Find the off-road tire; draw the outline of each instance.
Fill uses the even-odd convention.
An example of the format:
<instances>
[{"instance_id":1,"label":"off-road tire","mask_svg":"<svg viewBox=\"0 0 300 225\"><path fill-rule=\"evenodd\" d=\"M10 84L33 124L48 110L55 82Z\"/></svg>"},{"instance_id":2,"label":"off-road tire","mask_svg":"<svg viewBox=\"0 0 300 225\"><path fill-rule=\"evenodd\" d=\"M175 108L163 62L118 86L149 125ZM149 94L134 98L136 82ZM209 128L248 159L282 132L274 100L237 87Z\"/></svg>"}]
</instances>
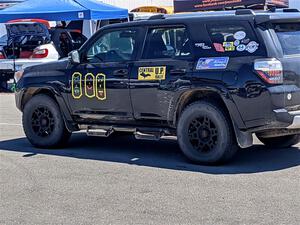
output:
<instances>
[{"instance_id":1,"label":"off-road tire","mask_svg":"<svg viewBox=\"0 0 300 225\"><path fill-rule=\"evenodd\" d=\"M231 122L225 112L215 104L204 101L198 101L187 106L181 115L178 122L177 129L177 136L179 145L182 151L187 158L194 162L202 164L218 164L223 163L231 159L235 154L238 148Z\"/></svg>"},{"instance_id":2,"label":"off-road tire","mask_svg":"<svg viewBox=\"0 0 300 225\"><path fill-rule=\"evenodd\" d=\"M266 146L272 148L288 148L293 146L299 143L300 141L300 136L299 134L295 134L295 135L284 136L280 137L264 138L257 135L257 138Z\"/></svg>"},{"instance_id":3,"label":"off-road tire","mask_svg":"<svg viewBox=\"0 0 300 225\"><path fill-rule=\"evenodd\" d=\"M48 96L43 94L39 94L30 99L24 108L23 113L22 119L23 123L23 127L25 134L32 145L39 148L54 148L63 147L68 141L72 133L66 129L62 114L56 102L52 98Z\"/></svg>"}]
</instances>

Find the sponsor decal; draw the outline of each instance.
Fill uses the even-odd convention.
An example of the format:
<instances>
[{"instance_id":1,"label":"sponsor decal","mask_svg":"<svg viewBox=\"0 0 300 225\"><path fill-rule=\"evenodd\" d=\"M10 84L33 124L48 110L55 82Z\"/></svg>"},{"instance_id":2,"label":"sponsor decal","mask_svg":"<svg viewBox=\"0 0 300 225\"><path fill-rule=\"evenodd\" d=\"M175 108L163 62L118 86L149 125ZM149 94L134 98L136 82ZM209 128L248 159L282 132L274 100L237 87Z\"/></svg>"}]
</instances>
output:
<instances>
[{"instance_id":1,"label":"sponsor decal","mask_svg":"<svg viewBox=\"0 0 300 225\"><path fill-rule=\"evenodd\" d=\"M241 43L244 44L248 44L250 41L250 39L248 38L246 39L241 40Z\"/></svg>"},{"instance_id":2,"label":"sponsor decal","mask_svg":"<svg viewBox=\"0 0 300 225\"><path fill-rule=\"evenodd\" d=\"M229 57L212 57L208 58L200 58L198 61L196 68L198 70L209 70L222 69L226 69L229 61Z\"/></svg>"},{"instance_id":3,"label":"sponsor decal","mask_svg":"<svg viewBox=\"0 0 300 225\"><path fill-rule=\"evenodd\" d=\"M246 50L246 45L242 44L241 44L237 46L236 49L238 52L242 52Z\"/></svg>"},{"instance_id":4,"label":"sponsor decal","mask_svg":"<svg viewBox=\"0 0 300 225\"><path fill-rule=\"evenodd\" d=\"M246 38L246 33L243 31L239 31L234 34L234 38L237 40L241 40L245 38Z\"/></svg>"},{"instance_id":5,"label":"sponsor decal","mask_svg":"<svg viewBox=\"0 0 300 225\"><path fill-rule=\"evenodd\" d=\"M95 97L100 100L105 100L106 98L106 78L105 74L97 74L96 78L95 75L91 73L87 73L84 77L84 83L83 81L83 77L81 73L77 72L75 72L72 76L71 88L72 96L75 99L80 99L83 95L83 89L84 89L85 95L88 98L95 98ZM82 86L84 85L84 88Z\"/></svg>"},{"instance_id":6,"label":"sponsor decal","mask_svg":"<svg viewBox=\"0 0 300 225\"><path fill-rule=\"evenodd\" d=\"M223 46L226 52L227 51L235 51L235 49L234 42L223 42Z\"/></svg>"},{"instance_id":7,"label":"sponsor decal","mask_svg":"<svg viewBox=\"0 0 300 225\"><path fill-rule=\"evenodd\" d=\"M83 19L84 17L84 12L78 12L78 17L79 19Z\"/></svg>"},{"instance_id":8,"label":"sponsor decal","mask_svg":"<svg viewBox=\"0 0 300 225\"><path fill-rule=\"evenodd\" d=\"M101 73L100 73L96 75L96 95L97 99L102 100L106 100L106 75Z\"/></svg>"},{"instance_id":9,"label":"sponsor decal","mask_svg":"<svg viewBox=\"0 0 300 225\"><path fill-rule=\"evenodd\" d=\"M250 52L248 53L253 53L257 51L259 46L259 44L257 42L253 41L251 41L251 43L250 41L246 47L246 51Z\"/></svg>"},{"instance_id":10,"label":"sponsor decal","mask_svg":"<svg viewBox=\"0 0 300 225\"><path fill-rule=\"evenodd\" d=\"M71 92L74 99L80 99L82 95L82 74L78 72L76 72L72 75Z\"/></svg>"},{"instance_id":11,"label":"sponsor decal","mask_svg":"<svg viewBox=\"0 0 300 225\"><path fill-rule=\"evenodd\" d=\"M225 52L225 50L222 44L218 43L213 43L214 47L217 52Z\"/></svg>"},{"instance_id":12,"label":"sponsor decal","mask_svg":"<svg viewBox=\"0 0 300 225\"><path fill-rule=\"evenodd\" d=\"M87 75L86 73L85 80L85 94L88 98L92 98L95 97L95 78L93 74L89 73Z\"/></svg>"},{"instance_id":13,"label":"sponsor decal","mask_svg":"<svg viewBox=\"0 0 300 225\"><path fill-rule=\"evenodd\" d=\"M239 46L240 44L240 40L236 40L235 42L234 40L234 46Z\"/></svg>"},{"instance_id":14,"label":"sponsor decal","mask_svg":"<svg viewBox=\"0 0 300 225\"><path fill-rule=\"evenodd\" d=\"M204 50L209 50L213 47L207 45L205 44L207 43L195 43L195 47L202 48Z\"/></svg>"},{"instance_id":15,"label":"sponsor decal","mask_svg":"<svg viewBox=\"0 0 300 225\"><path fill-rule=\"evenodd\" d=\"M139 67L138 72L138 80L143 80L147 81L154 80L165 80L166 76L166 67L164 66L158 66L156 67Z\"/></svg>"}]
</instances>

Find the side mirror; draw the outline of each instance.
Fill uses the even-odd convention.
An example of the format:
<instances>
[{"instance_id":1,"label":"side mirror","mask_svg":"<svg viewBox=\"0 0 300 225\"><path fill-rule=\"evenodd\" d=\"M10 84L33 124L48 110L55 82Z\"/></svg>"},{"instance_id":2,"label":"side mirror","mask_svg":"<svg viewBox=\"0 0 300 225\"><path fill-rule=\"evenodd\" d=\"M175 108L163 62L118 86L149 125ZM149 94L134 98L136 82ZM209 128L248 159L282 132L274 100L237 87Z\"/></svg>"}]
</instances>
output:
<instances>
[{"instance_id":1,"label":"side mirror","mask_svg":"<svg viewBox=\"0 0 300 225\"><path fill-rule=\"evenodd\" d=\"M80 56L78 50L75 50L73 51L68 54L68 58L71 63L74 64L80 64Z\"/></svg>"}]
</instances>

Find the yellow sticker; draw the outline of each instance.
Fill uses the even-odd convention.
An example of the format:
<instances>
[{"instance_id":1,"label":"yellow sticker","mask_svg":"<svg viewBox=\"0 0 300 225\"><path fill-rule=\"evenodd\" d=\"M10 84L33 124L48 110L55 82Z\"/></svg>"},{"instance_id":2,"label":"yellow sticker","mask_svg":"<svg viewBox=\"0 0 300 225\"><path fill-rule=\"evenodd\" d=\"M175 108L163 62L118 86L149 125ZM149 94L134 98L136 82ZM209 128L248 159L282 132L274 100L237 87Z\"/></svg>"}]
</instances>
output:
<instances>
[{"instance_id":1,"label":"yellow sticker","mask_svg":"<svg viewBox=\"0 0 300 225\"><path fill-rule=\"evenodd\" d=\"M165 80L166 78L166 67L164 66L160 66L158 67L139 67L138 72L138 80L144 80L148 81L153 80Z\"/></svg>"},{"instance_id":2,"label":"yellow sticker","mask_svg":"<svg viewBox=\"0 0 300 225\"><path fill-rule=\"evenodd\" d=\"M106 100L106 75L101 73L99 73L98 75L97 73L96 80L96 97L100 100Z\"/></svg>"},{"instance_id":3,"label":"yellow sticker","mask_svg":"<svg viewBox=\"0 0 300 225\"><path fill-rule=\"evenodd\" d=\"M235 49L234 42L223 42L223 46L225 51L235 51Z\"/></svg>"},{"instance_id":4,"label":"yellow sticker","mask_svg":"<svg viewBox=\"0 0 300 225\"><path fill-rule=\"evenodd\" d=\"M85 94L88 98L92 98L95 97L95 78L93 74L89 73L87 75L86 73L85 80Z\"/></svg>"},{"instance_id":5,"label":"yellow sticker","mask_svg":"<svg viewBox=\"0 0 300 225\"><path fill-rule=\"evenodd\" d=\"M71 89L72 95L74 99L80 99L82 95L82 74L78 72L75 72L72 76L72 80Z\"/></svg>"}]
</instances>

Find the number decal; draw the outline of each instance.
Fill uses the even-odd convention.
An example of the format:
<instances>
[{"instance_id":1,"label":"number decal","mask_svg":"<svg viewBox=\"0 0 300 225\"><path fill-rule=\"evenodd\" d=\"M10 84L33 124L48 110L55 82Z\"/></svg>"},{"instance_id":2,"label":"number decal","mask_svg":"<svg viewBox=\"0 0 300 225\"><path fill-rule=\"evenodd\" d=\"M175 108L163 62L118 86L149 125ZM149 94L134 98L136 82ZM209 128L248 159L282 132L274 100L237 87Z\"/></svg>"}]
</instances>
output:
<instances>
[{"instance_id":1,"label":"number decal","mask_svg":"<svg viewBox=\"0 0 300 225\"><path fill-rule=\"evenodd\" d=\"M79 99L81 98L83 94L83 90L82 85L84 84L84 88L85 96L90 99L95 97L99 100L106 100L106 75L101 73L97 74L96 78L95 75L91 73L87 73L84 78L84 83L83 81L82 73L76 72L72 75L72 80L71 87L72 97L75 99Z\"/></svg>"},{"instance_id":2,"label":"number decal","mask_svg":"<svg viewBox=\"0 0 300 225\"><path fill-rule=\"evenodd\" d=\"M96 97L100 100L105 100L106 98L106 76L107 75L99 73L101 74L97 74L96 79Z\"/></svg>"},{"instance_id":3,"label":"number decal","mask_svg":"<svg viewBox=\"0 0 300 225\"><path fill-rule=\"evenodd\" d=\"M87 75L86 73L85 80L85 94L88 98L92 98L95 97L95 76L93 74L89 73Z\"/></svg>"},{"instance_id":4,"label":"number decal","mask_svg":"<svg viewBox=\"0 0 300 225\"><path fill-rule=\"evenodd\" d=\"M80 99L82 95L82 74L78 72L75 72L72 76L72 80L71 89L72 95L74 99Z\"/></svg>"}]
</instances>

